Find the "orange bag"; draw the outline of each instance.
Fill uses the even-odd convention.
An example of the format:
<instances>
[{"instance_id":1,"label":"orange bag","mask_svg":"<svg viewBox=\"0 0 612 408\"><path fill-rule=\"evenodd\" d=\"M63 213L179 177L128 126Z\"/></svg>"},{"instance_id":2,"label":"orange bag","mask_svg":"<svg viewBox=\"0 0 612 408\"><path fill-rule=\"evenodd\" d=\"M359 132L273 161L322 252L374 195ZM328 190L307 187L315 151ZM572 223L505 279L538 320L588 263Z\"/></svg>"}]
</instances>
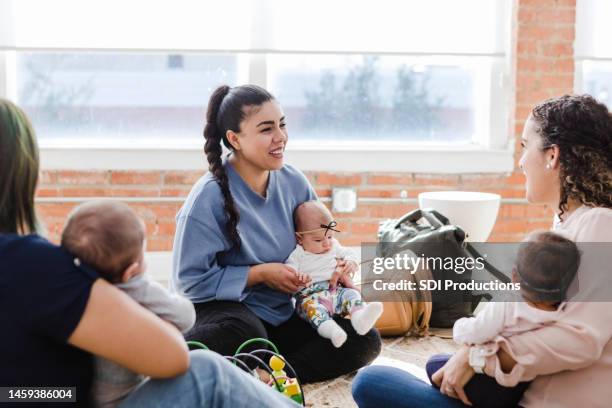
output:
<instances>
[{"instance_id":1,"label":"orange bag","mask_svg":"<svg viewBox=\"0 0 612 408\"><path fill-rule=\"evenodd\" d=\"M383 302L384 309L382 314L375 326L379 331L382 336L398 336L411 332L417 335L426 335L428 332L432 309L431 295L430 291L414 290L416 291L398 291L390 293L386 293ZM417 270L415 274L406 274L405 271L386 271L387 277L391 274L399 279L404 279L409 278L415 282L432 279L432 273L428 270L424 268Z\"/></svg>"}]
</instances>

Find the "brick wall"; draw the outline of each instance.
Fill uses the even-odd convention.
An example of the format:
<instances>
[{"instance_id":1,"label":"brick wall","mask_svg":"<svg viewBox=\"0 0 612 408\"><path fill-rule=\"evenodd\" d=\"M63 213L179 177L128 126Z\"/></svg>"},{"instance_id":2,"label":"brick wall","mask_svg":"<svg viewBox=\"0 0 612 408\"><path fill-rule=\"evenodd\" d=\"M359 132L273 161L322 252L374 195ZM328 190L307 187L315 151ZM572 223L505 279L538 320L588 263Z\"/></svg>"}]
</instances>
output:
<instances>
[{"instance_id":1,"label":"brick wall","mask_svg":"<svg viewBox=\"0 0 612 408\"><path fill-rule=\"evenodd\" d=\"M152 251L171 250L174 231L174 216L191 186L203 172L185 171L96 171L78 172L67 170L44 171L38 195L38 209L52 240L57 241L66 215L75 204L89 197L124 197L147 223L148 249ZM573 46L575 31L575 0L518 0L514 11L512 43L514 91L512 97L513 112L510 119L516 144L515 163L520 155L519 139L524 122L534 104L546 98L572 92L574 75ZM420 191L443 190L473 190L500 193L504 199L490 241L519 241L528 231L550 227L552 211L541 206L527 205L524 199L524 179L520 170L516 169L512 174L486 174L437 175L402 173L340 173L308 172L307 175L320 197L329 197L333 186L356 186L359 198L400 198L401 191L405 190L410 198L415 198ZM361 200L355 213L336 215L342 229L341 240L345 245L357 245L363 241L374 241L378 221L385 218L397 217L417 206L413 203L381 202Z\"/></svg>"}]
</instances>

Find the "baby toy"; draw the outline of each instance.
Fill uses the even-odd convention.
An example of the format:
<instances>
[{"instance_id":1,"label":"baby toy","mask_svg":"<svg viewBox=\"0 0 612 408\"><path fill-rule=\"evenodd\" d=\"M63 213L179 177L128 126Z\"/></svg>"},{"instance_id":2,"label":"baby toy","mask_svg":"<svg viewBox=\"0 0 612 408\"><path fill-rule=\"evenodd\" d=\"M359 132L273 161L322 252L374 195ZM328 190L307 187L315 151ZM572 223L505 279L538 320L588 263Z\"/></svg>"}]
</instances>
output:
<instances>
[{"instance_id":1,"label":"baby toy","mask_svg":"<svg viewBox=\"0 0 612 408\"><path fill-rule=\"evenodd\" d=\"M266 339L260 338L253 338L240 345L233 356L225 356L225 358L257 378L261 378L256 370L249 367L244 360L255 362L258 368L261 368L269 374L269 379L265 382L269 385L301 405L305 406L305 399L303 391L296 373L289 363L283 358L275 344ZM258 349L248 352L242 352L246 347L256 343L263 343L269 346L273 350L263 349ZM196 341L188 341L187 344L190 349L209 349L203 344ZM265 358L269 356L267 365L262 358Z\"/></svg>"}]
</instances>

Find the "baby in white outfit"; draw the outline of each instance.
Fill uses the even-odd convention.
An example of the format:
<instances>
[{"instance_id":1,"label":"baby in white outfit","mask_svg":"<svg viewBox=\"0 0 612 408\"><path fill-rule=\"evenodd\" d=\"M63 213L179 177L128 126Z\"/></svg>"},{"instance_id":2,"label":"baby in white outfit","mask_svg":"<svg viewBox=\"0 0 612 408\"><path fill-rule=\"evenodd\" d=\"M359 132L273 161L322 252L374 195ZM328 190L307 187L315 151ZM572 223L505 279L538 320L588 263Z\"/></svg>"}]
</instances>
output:
<instances>
[{"instance_id":1,"label":"baby in white outfit","mask_svg":"<svg viewBox=\"0 0 612 408\"><path fill-rule=\"evenodd\" d=\"M347 340L347 334L333 319L334 315L350 316L352 325L358 334L364 335L372 328L382 312L382 304L378 302L365 303L362 299L359 291L355 289L349 281L344 280L336 287L330 281L335 271L354 273L358 270L358 257L350 249L342 247L334 237L336 223L328 209L320 201L308 201L297 207L294 214L295 227L298 244L285 263L296 270L303 282L313 282L296 294L296 308L298 315L311 324L322 337L330 339L335 347L340 347Z\"/></svg>"}]
</instances>

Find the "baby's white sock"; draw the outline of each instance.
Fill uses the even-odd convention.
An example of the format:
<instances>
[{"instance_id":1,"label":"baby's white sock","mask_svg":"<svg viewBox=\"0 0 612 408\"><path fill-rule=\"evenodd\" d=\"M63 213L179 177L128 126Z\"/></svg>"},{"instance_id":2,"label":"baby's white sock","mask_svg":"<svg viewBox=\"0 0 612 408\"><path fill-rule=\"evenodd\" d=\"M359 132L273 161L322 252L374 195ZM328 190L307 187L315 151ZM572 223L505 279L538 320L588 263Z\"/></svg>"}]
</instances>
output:
<instances>
[{"instance_id":1,"label":"baby's white sock","mask_svg":"<svg viewBox=\"0 0 612 408\"><path fill-rule=\"evenodd\" d=\"M320 336L331 340L334 346L337 348L341 347L347 339L347 335L345 331L332 319L324 321L318 328L317 331Z\"/></svg>"},{"instance_id":2,"label":"baby's white sock","mask_svg":"<svg viewBox=\"0 0 612 408\"><path fill-rule=\"evenodd\" d=\"M355 330L359 335L363 335L367 333L373 327L377 320L381 315L383 311L383 306L381 302L372 302L367 304L367 305L351 314L351 321L352 325Z\"/></svg>"}]
</instances>

